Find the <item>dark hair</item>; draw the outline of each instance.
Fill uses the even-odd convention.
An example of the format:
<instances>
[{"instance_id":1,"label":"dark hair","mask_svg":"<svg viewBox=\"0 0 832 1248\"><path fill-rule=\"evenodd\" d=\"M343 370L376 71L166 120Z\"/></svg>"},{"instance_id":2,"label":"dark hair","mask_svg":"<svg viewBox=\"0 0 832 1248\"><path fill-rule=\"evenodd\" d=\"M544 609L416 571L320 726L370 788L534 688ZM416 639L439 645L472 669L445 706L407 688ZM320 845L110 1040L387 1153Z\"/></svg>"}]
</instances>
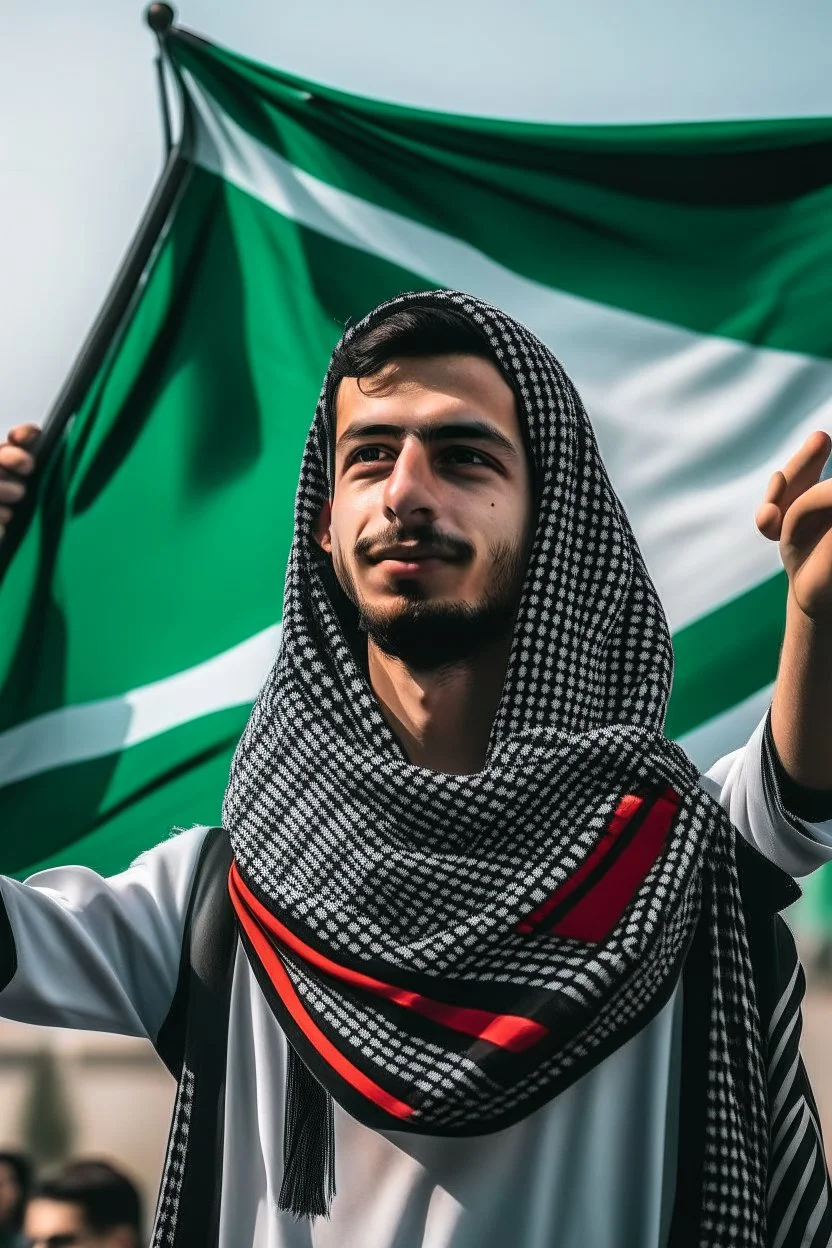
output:
<instances>
[{"instance_id":1,"label":"dark hair","mask_svg":"<svg viewBox=\"0 0 832 1248\"><path fill-rule=\"evenodd\" d=\"M28 1200L33 1178L33 1169L31 1161L25 1154L12 1151L0 1151L0 1165L6 1165L13 1171L16 1182L20 1190L20 1195L12 1217L12 1223L16 1229L21 1229L26 1204Z\"/></svg>"},{"instance_id":2,"label":"dark hair","mask_svg":"<svg viewBox=\"0 0 832 1248\"><path fill-rule=\"evenodd\" d=\"M127 1177L106 1161L86 1159L69 1163L51 1177L39 1182L32 1194L33 1198L45 1199L79 1205L91 1230L97 1234L118 1226L127 1225L141 1233L141 1205L137 1189Z\"/></svg>"},{"instance_id":3,"label":"dark hair","mask_svg":"<svg viewBox=\"0 0 832 1248\"><path fill-rule=\"evenodd\" d=\"M433 355L468 354L487 359L499 366L487 338L463 314L444 308L423 306L410 308L396 308L369 328L355 335L347 342L336 347L330 365L327 394L329 411L334 419L336 393L340 382L346 377L362 378L375 375L395 358L415 358Z\"/></svg>"}]
</instances>

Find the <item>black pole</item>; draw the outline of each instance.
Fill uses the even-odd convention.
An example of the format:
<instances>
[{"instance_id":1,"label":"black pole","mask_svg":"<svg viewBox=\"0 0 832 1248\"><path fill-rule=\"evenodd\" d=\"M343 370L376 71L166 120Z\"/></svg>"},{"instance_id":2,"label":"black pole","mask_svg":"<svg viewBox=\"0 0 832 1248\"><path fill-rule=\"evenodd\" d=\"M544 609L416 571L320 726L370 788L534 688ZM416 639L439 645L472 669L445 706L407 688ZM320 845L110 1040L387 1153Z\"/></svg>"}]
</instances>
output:
<instances>
[{"instance_id":1,"label":"black pole","mask_svg":"<svg viewBox=\"0 0 832 1248\"><path fill-rule=\"evenodd\" d=\"M161 49L155 58L162 125L166 159L169 154L173 145L170 112L165 77L163 56L162 58Z\"/></svg>"},{"instance_id":2,"label":"black pole","mask_svg":"<svg viewBox=\"0 0 832 1248\"><path fill-rule=\"evenodd\" d=\"M0 541L0 585L36 506L39 479L67 424L74 414L103 362L107 351L134 299L141 279L164 230L191 167L187 155L192 129L192 116L184 94L182 132L176 144L171 147L163 170L146 210L97 317L66 379L42 425L42 430L33 447L36 458L36 471L26 480L27 492L23 502L15 507L14 515ZM145 18L161 42L174 23L174 11L168 4L151 4ZM161 29L157 23L167 22Z\"/></svg>"},{"instance_id":3,"label":"black pole","mask_svg":"<svg viewBox=\"0 0 832 1248\"><path fill-rule=\"evenodd\" d=\"M173 145L171 119L167 87L165 75L164 41L175 20L175 12L171 5L155 3L149 6L145 14L146 23L155 34L157 39L158 49L155 61L166 159Z\"/></svg>"}]
</instances>

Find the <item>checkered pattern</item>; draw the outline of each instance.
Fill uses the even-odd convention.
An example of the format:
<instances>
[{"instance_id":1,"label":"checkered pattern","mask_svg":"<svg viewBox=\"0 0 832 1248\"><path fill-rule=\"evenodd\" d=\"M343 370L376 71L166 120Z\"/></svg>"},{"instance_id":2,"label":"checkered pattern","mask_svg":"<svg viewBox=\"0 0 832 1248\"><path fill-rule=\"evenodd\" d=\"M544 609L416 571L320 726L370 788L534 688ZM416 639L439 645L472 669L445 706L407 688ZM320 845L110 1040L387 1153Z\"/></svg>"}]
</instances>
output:
<instances>
[{"instance_id":1,"label":"checkered pattern","mask_svg":"<svg viewBox=\"0 0 832 1248\"><path fill-rule=\"evenodd\" d=\"M181 1196L190 1132L190 1124L194 1102L195 1084L194 1074L187 1066L183 1066L174 1107L167 1150L151 1244L151 1248L170 1248L176 1241Z\"/></svg>"},{"instance_id":2,"label":"checkered pattern","mask_svg":"<svg viewBox=\"0 0 832 1248\"><path fill-rule=\"evenodd\" d=\"M464 1045L416 1036L407 1010L385 1010L287 956L286 969L308 1012L377 1084L411 1088L412 1129L430 1133L480 1133L512 1122L561 1090L654 1015L674 983L699 916L707 922L713 959L707 1134L702 1197L708 1243L726 1248L764 1243L767 1122L761 1042L729 820L699 788L697 770L662 731L673 666L667 622L620 502L612 489L579 396L548 348L507 315L463 293L430 292L405 295L377 309L346 334L362 330L392 308L422 305L451 308L470 318L487 340L515 392L528 433L539 490L539 514L503 693L482 772L463 776L432 773L404 761L343 632L329 595L312 529L328 492L332 416L323 390L304 454L296 503L295 535L287 573L282 648L235 754L223 813L246 885L284 922L345 966L418 976L425 987L460 982L486 1002L513 993L523 1014L531 993L563 1024L514 1077L496 1080ZM623 793L668 785L682 798L665 848L610 935L601 945L516 932L517 923L570 877L596 845Z\"/></svg>"}]
</instances>

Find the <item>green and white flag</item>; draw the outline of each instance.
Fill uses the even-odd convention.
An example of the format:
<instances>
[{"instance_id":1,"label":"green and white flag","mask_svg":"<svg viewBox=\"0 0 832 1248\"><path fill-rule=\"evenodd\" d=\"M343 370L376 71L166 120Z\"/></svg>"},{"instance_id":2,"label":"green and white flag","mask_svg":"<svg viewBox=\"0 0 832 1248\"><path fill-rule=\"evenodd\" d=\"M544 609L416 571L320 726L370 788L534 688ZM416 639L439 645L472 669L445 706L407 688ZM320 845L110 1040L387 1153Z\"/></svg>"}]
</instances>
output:
<instances>
[{"instance_id":1,"label":"green and white flag","mask_svg":"<svg viewBox=\"0 0 832 1248\"><path fill-rule=\"evenodd\" d=\"M36 511L0 588L0 868L12 872L73 860L111 872L176 825L217 821L231 753L278 643L282 585L300 452L329 354L345 323L396 292L433 285L464 288L501 306L529 326L552 348L582 391L611 474L630 515L672 623L678 667L667 729L702 763L742 742L766 705L776 666L785 591L776 548L756 535L752 515L769 476L814 428L832 426L832 120L568 128L462 118L363 100L251 63L175 30L166 47L186 93L188 171L129 306L47 469Z\"/></svg>"}]
</instances>

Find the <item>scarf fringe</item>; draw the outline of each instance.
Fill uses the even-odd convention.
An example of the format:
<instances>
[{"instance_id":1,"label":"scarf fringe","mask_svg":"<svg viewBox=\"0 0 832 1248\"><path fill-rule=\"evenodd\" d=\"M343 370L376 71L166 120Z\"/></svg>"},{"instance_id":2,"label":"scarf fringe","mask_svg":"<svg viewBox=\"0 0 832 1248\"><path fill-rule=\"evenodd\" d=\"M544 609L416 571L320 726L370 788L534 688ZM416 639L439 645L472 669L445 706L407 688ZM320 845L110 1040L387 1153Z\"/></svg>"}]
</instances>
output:
<instances>
[{"instance_id":1,"label":"scarf fringe","mask_svg":"<svg viewBox=\"0 0 832 1248\"><path fill-rule=\"evenodd\" d=\"M335 1190L335 1175L334 1112L332 1098L306 1067L291 1044L287 1044L288 1054L284 1127L284 1173L278 1200L278 1209L292 1213L297 1218L329 1217Z\"/></svg>"}]
</instances>

